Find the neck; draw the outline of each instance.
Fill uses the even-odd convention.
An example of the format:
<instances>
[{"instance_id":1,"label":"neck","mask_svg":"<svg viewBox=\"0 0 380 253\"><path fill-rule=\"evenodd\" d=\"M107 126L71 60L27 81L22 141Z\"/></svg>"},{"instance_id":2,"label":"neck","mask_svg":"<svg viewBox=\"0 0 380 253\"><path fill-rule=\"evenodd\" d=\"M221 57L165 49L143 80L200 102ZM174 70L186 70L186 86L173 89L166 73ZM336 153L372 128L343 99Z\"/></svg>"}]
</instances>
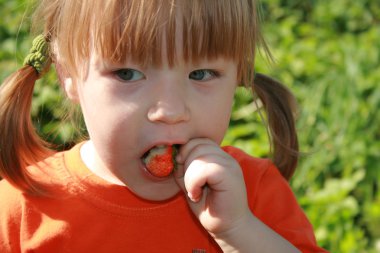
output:
<instances>
[{"instance_id":1,"label":"neck","mask_svg":"<svg viewBox=\"0 0 380 253\"><path fill-rule=\"evenodd\" d=\"M118 177L104 166L103 166L101 161L99 161L99 159L93 144L91 140L88 141L82 145L80 152L81 157L84 163L92 173L93 173L104 180L110 183L123 186L126 186Z\"/></svg>"}]
</instances>

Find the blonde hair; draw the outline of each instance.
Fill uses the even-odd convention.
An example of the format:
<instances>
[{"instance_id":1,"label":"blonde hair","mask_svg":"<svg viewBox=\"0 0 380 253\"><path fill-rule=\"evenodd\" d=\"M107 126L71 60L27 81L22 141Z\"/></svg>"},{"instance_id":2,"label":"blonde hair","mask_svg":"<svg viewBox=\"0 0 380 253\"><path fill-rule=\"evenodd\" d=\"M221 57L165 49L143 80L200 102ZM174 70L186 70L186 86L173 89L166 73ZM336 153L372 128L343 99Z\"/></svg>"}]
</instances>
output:
<instances>
[{"instance_id":1,"label":"blonde hair","mask_svg":"<svg viewBox=\"0 0 380 253\"><path fill-rule=\"evenodd\" d=\"M206 57L212 59L221 56L235 60L238 64L238 77L241 83L250 88L255 81L254 89L269 110L267 112L274 150L274 160L285 177L289 178L293 173L297 160L292 152L298 150L292 112L293 96L276 81L258 75L254 82L254 63L256 48L260 45L265 49L267 48L260 32L255 0L111 0L103 1L81 0L42 0L35 13L34 26L43 29L42 33L50 38L52 58L73 77L80 77L86 68L91 52L95 51L102 58L117 63L123 63L127 57L143 65L161 65L165 56L169 65L175 65L179 53L175 50L176 44L176 33L182 33L182 53L185 61L195 62ZM31 67L23 67L6 80L1 87L0 102L0 175L21 189L36 192L40 190L37 183L27 174L25 167L42 159L51 153L44 142L36 134L31 123L29 111L34 83L39 77ZM166 41L167 49L162 50L162 41ZM278 97L276 90L281 90L283 97ZM292 154L293 160L288 158L287 154ZM263 83L271 92L265 90ZM277 120L280 116L284 120Z\"/></svg>"},{"instance_id":2,"label":"blonde hair","mask_svg":"<svg viewBox=\"0 0 380 253\"><path fill-rule=\"evenodd\" d=\"M56 1L42 0L35 19L39 27L44 27L44 33L50 35L52 43L56 46L63 64L69 68L72 75L78 74L78 67L87 61L92 49L103 58L120 64L128 57L135 61L144 65L149 64L160 65L164 56L166 57L170 65L174 64L177 57L175 47L176 33L182 32L183 42L182 48L185 61L196 61L205 57L210 58L222 56L236 60L239 64L241 71L239 75L252 78L256 43L261 41L254 1L235 1L227 0L209 1L197 0L193 1L183 0L149 0L127 1L113 0L105 1L77 0ZM167 45L166 55L163 55L161 43L165 40ZM40 24L41 20L45 24Z\"/></svg>"}]
</instances>

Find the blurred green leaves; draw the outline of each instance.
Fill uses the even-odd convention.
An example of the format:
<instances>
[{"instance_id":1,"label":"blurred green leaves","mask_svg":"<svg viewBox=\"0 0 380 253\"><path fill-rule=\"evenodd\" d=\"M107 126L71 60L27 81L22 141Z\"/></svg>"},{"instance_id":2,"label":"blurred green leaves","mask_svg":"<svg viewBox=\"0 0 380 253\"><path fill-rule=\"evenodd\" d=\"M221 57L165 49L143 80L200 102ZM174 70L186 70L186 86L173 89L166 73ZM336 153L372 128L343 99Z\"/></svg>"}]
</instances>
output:
<instances>
[{"instance_id":1,"label":"blurred green leaves","mask_svg":"<svg viewBox=\"0 0 380 253\"><path fill-rule=\"evenodd\" d=\"M72 108L69 104L59 85L55 71L51 71L36 83L31 113L34 124L37 130L48 142L52 143L54 148L61 149L72 146L74 141L81 134L86 132L79 126L75 126L71 120L65 120L70 118L70 115L76 115L76 108ZM11 0L13 1L0 0L0 13L1 17L0 22L0 80L3 81L9 74L22 66L24 58L29 51L33 38L30 33L31 17L35 0ZM54 70L54 65L51 69Z\"/></svg>"},{"instance_id":2,"label":"blurred green leaves","mask_svg":"<svg viewBox=\"0 0 380 253\"><path fill-rule=\"evenodd\" d=\"M332 252L380 252L380 194L379 190L380 174L380 2L376 0L262 0L263 32L274 55L275 64L269 64L264 57L258 56L256 70L267 74L283 82L293 90L300 104L300 112L298 126L302 154L299 166L291 184L301 204L313 224L319 244ZM30 46L29 25L31 1L19 0L0 0L0 80L19 67ZM67 114L65 99L57 82L55 74L51 71L45 78L36 85L32 114L37 129L45 138L61 147L69 147L76 136L72 125L63 121ZM259 113L260 102L253 103L249 90L238 88L230 128L223 144L237 145L252 155L263 157L268 155L269 147L266 128Z\"/></svg>"},{"instance_id":3,"label":"blurred green leaves","mask_svg":"<svg viewBox=\"0 0 380 253\"><path fill-rule=\"evenodd\" d=\"M380 2L375 0L365 0L361 1L347 0L326 1L322 0L263 0L263 30L276 60L275 64L268 66L264 59L258 59L257 70L273 76L290 87L295 93L300 105L300 113L298 124L300 137L301 151L307 154L302 155L298 169L291 183L302 205L315 228L319 243L332 252L380 252L380 195L379 191L380 173L380 14ZM236 140L231 142L242 147L256 147L247 151L258 156L263 156L262 147L268 147L263 138L265 131L261 131L256 117L247 118L246 127L253 125L247 132L255 132L245 137L244 145ZM232 121L230 131L227 136L233 136L243 128ZM233 115L240 111L249 111L238 107ZM256 143L262 143L258 149Z\"/></svg>"}]
</instances>

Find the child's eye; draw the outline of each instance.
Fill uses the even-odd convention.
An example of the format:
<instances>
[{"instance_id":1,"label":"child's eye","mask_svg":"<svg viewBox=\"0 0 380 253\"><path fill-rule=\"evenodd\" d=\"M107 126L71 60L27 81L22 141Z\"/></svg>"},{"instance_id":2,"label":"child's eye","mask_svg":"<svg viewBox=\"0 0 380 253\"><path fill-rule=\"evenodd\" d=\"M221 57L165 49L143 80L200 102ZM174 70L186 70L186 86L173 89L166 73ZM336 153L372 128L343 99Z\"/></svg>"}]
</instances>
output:
<instances>
[{"instance_id":1,"label":"child's eye","mask_svg":"<svg viewBox=\"0 0 380 253\"><path fill-rule=\"evenodd\" d=\"M125 81L137 81L145 78L144 74L143 73L139 71L134 69L130 69L126 68L127 69L121 69L114 71L114 73L120 80Z\"/></svg>"},{"instance_id":2,"label":"child's eye","mask_svg":"<svg viewBox=\"0 0 380 253\"><path fill-rule=\"evenodd\" d=\"M189 78L194 80L201 81L207 81L211 79L219 76L219 73L213 70L205 69L198 69L200 70L195 70L193 71L189 74Z\"/></svg>"}]
</instances>

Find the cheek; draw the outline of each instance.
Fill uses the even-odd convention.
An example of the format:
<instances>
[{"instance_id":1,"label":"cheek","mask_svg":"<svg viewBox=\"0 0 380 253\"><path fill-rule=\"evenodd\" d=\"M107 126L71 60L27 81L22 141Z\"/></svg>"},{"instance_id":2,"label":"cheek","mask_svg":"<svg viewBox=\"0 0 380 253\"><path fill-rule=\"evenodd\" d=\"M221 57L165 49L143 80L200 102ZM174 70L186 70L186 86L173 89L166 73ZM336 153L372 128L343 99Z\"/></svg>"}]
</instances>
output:
<instances>
[{"instance_id":1,"label":"cheek","mask_svg":"<svg viewBox=\"0 0 380 253\"><path fill-rule=\"evenodd\" d=\"M222 141L229 125L232 107L233 97L229 96L225 96L223 99L219 99L216 101L211 102L211 101L203 106L199 107L198 112L202 116L200 120L198 120L199 128L202 129L202 137L206 137L211 139L217 143L220 144Z\"/></svg>"},{"instance_id":2,"label":"cheek","mask_svg":"<svg viewBox=\"0 0 380 253\"><path fill-rule=\"evenodd\" d=\"M136 148L137 139L141 136L141 120L133 110L121 110L116 107L110 107L109 110L103 111L101 115L99 112L98 116L92 117L87 119L87 126L90 137L98 149L102 149L101 157L108 153L107 157L111 157L115 154L131 152Z\"/></svg>"},{"instance_id":3,"label":"cheek","mask_svg":"<svg viewBox=\"0 0 380 253\"><path fill-rule=\"evenodd\" d=\"M99 141L103 143L111 143L115 144L124 139L130 139L130 133L134 133L138 127L139 122L142 122L139 112L139 107L134 103L123 101L118 96L114 96L106 92L97 92L93 90L86 93L86 96L81 96L81 106L87 128L91 139ZM128 128L128 131L124 130Z\"/></svg>"},{"instance_id":4,"label":"cheek","mask_svg":"<svg viewBox=\"0 0 380 253\"><path fill-rule=\"evenodd\" d=\"M226 107L224 111L220 114L218 116L215 123L216 124L214 130L213 129L214 136L213 140L219 144L221 143L225 135L229 125L231 113L231 109L230 107Z\"/></svg>"}]
</instances>

